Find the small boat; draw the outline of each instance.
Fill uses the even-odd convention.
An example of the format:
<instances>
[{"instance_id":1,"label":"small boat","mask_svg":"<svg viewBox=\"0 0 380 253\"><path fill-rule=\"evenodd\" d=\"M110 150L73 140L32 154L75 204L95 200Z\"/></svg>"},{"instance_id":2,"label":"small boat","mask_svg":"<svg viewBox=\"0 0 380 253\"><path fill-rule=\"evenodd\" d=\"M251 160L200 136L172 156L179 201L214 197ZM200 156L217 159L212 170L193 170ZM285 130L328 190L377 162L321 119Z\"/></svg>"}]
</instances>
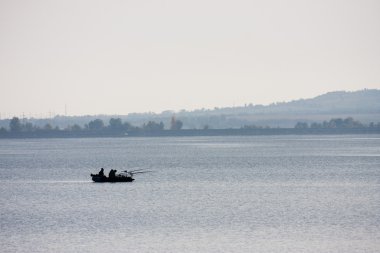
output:
<instances>
[{"instance_id":1,"label":"small boat","mask_svg":"<svg viewBox=\"0 0 380 253\"><path fill-rule=\"evenodd\" d=\"M117 174L116 175L112 177L108 177L103 175L95 174L91 174L92 180L95 182L101 182L99 183L108 182L130 182L134 181L133 174L129 172L125 171L122 172Z\"/></svg>"}]
</instances>

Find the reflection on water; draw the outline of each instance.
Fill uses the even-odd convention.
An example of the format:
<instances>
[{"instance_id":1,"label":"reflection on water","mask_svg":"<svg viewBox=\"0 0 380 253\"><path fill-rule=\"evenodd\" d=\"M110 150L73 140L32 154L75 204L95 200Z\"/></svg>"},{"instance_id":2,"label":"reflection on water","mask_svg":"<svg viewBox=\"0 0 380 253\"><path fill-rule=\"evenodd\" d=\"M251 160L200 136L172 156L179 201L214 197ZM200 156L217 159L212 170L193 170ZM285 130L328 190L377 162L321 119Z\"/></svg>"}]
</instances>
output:
<instances>
[{"instance_id":1,"label":"reflection on water","mask_svg":"<svg viewBox=\"0 0 380 253\"><path fill-rule=\"evenodd\" d=\"M0 240L2 252L380 252L380 140L379 136L343 136L290 136L279 137L233 137L90 139L72 139L0 140L0 153L1 193L0 200ZM90 181L90 173L96 173L100 167L118 169L149 169L155 172L137 175L134 183L94 183Z\"/></svg>"}]
</instances>

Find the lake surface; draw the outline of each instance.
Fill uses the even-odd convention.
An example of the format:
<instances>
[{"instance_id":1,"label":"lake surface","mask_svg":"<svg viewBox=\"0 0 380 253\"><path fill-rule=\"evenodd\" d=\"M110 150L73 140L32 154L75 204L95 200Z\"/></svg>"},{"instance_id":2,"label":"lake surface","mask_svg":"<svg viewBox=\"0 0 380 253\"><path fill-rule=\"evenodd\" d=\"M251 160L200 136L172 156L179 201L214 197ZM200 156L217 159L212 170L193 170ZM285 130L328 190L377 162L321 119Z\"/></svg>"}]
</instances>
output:
<instances>
[{"instance_id":1,"label":"lake surface","mask_svg":"<svg viewBox=\"0 0 380 253\"><path fill-rule=\"evenodd\" d=\"M380 135L355 135L351 136L301 136L146 138L44 139L0 140L0 252L208 252L380 252ZM91 183L90 173L97 173L103 166L108 174L109 169L147 169L155 172L137 175L134 183Z\"/></svg>"}]
</instances>

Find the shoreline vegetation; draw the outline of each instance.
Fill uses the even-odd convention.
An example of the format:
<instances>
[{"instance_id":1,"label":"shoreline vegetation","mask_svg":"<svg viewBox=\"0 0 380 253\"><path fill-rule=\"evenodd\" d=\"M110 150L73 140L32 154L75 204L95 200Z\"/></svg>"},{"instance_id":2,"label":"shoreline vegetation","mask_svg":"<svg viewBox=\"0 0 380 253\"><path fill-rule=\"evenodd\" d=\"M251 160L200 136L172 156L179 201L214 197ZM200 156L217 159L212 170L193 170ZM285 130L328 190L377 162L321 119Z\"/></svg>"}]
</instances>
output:
<instances>
[{"instance_id":1,"label":"shoreline vegetation","mask_svg":"<svg viewBox=\"0 0 380 253\"><path fill-rule=\"evenodd\" d=\"M134 126L128 122L124 122L119 118L111 118L106 125L102 119L96 119L89 122L82 127L78 124L70 125L63 129L58 127L47 124L43 127L39 127L25 120L21 120L14 116L10 121L8 129L4 127L0 128L0 138L75 138L98 137L158 137L181 136L225 136L268 135L322 135L355 134L380 134L380 122L376 123L363 124L350 117L344 119L340 118L336 118L320 123L315 122L310 124L303 122L299 122L292 128L275 128L267 126L245 125L238 128L234 128L214 129L210 126L206 125L200 129L182 129L183 125L182 121L177 119L173 116L171 119L170 126L166 129L163 122L150 121L140 126Z\"/></svg>"}]
</instances>

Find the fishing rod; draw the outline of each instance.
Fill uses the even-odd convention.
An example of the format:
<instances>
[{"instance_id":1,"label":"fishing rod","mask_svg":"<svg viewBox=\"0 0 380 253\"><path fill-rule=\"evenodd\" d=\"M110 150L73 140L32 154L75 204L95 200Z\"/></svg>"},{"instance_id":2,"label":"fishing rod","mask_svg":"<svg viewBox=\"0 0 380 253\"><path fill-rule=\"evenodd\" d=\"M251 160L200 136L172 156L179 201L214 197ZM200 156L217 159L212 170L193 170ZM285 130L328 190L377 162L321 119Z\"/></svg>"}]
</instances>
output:
<instances>
[{"instance_id":1,"label":"fishing rod","mask_svg":"<svg viewBox=\"0 0 380 253\"><path fill-rule=\"evenodd\" d=\"M139 169L137 170L130 170L132 171L124 170L123 172L129 173L132 174L140 174L145 173L152 172L154 171L146 170Z\"/></svg>"},{"instance_id":2,"label":"fishing rod","mask_svg":"<svg viewBox=\"0 0 380 253\"><path fill-rule=\"evenodd\" d=\"M130 172L128 173L135 174L139 174L152 172L154 171L139 171L137 172Z\"/></svg>"},{"instance_id":3,"label":"fishing rod","mask_svg":"<svg viewBox=\"0 0 380 253\"><path fill-rule=\"evenodd\" d=\"M133 170L128 171L130 172L133 172L144 171L144 169L137 169Z\"/></svg>"}]
</instances>

